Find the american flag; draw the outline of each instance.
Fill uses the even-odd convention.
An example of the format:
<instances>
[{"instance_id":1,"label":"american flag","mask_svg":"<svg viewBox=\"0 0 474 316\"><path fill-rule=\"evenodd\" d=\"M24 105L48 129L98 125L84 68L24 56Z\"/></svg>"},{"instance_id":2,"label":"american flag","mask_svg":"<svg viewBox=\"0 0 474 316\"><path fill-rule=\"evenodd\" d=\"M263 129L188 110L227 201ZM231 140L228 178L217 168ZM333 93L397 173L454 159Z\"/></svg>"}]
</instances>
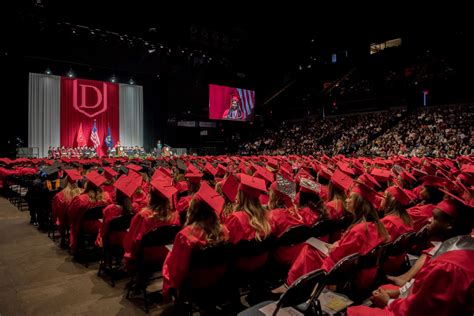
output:
<instances>
[{"instance_id":1,"label":"american flag","mask_svg":"<svg viewBox=\"0 0 474 316\"><path fill-rule=\"evenodd\" d=\"M255 105L255 91L237 88L238 89L236 89L239 95L241 102L241 108L243 112L243 119L245 119L253 114L254 109Z\"/></svg>"},{"instance_id":2,"label":"american flag","mask_svg":"<svg viewBox=\"0 0 474 316\"><path fill-rule=\"evenodd\" d=\"M100 141L96 125L96 121L94 119L94 122L90 138L94 145L94 148L97 149L100 145L101 144Z\"/></svg>"}]
</instances>

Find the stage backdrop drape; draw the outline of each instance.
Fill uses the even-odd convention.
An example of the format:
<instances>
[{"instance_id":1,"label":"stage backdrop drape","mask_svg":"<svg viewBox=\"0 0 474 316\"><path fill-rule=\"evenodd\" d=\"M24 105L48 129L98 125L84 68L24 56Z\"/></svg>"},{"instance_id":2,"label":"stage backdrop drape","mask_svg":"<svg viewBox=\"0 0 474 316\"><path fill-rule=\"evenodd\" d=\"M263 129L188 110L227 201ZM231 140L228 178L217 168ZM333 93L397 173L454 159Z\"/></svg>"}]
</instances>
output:
<instances>
[{"instance_id":1,"label":"stage backdrop drape","mask_svg":"<svg viewBox=\"0 0 474 316\"><path fill-rule=\"evenodd\" d=\"M93 146L90 136L94 121L95 119L101 145L98 150L99 155L106 153L105 137L106 137L109 125L114 143L118 140L119 132L119 85L114 83L72 78L65 77L61 77L60 136L60 140L61 146L73 147L77 146L77 134L81 123L88 146Z\"/></svg>"},{"instance_id":2,"label":"stage backdrop drape","mask_svg":"<svg viewBox=\"0 0 474 316\"><path fill-rule=\"evenodd\" d=\"M119 94L120 96L120 134L120 143L125 146L143 146L143 87L134 85L120 84Z\"/></svg>"},{"instance_id":3,"label":"stage backdrop drape","mask_svg":"<svg viewBox=\"0 0 474 316\"><path fill-rule=\"evenodd\" d=\"M29 88L28 103L29 107L28 116L28 147L39 147L39 157L47 156L49 146L56 147L60 145L60 131L59 127L60 117L60 92L61 88L60 83L61 77L50 75L31 73L29 75Z\"/></svg>"}]
</instances>

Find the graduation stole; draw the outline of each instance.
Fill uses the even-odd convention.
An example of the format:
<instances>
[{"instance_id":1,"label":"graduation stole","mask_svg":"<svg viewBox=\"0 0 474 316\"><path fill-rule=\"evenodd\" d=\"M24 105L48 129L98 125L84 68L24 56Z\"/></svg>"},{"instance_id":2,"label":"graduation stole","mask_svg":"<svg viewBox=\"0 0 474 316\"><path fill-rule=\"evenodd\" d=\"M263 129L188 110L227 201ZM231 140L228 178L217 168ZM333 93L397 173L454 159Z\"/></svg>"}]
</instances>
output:
<instances>
[{"instance_id":1,"label":"graduation stole","mask_svg":"<svg viewBox=\"0 0 474 316\"><path fill-rule=\"evenodd\" d=\"M58 179L57 178L54 182L54 188L53 190L52 184L53 183L49 180L46 181L46 185L49 191L54 191L58 190L58 189L60 185L60 180Z\"/></svg>"}]
</instances>

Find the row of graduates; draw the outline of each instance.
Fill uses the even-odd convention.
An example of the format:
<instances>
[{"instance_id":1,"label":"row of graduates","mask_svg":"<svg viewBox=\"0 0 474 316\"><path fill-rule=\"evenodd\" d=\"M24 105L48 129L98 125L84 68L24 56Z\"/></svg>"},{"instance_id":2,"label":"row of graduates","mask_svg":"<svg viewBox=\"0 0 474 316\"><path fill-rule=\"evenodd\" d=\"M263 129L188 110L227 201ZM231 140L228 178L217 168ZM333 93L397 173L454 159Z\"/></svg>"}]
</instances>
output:
<instances>
[{"instance_id":1,"label":"row of graduates","mask_svg":"<svg viewBox=\"0 0 474 316\"><path fill-rule=\"evenodd\" d=\"M265 168L257 165L253 170L239 170L247 173L233 173L228 170L222 179L205 177L210 181L202 180L204 174L190 162L185 167L170 169L158 167L149 182L141 167L130 163L127 167L129 174L118 177L118 173L110 167L103 167L103 176L96 170L87 173L84 192L75 183L84 176L74 169L66 170L68 185L54 198L53 212L60 226L70 225L70 249L74 253L82 215L89 208L105 204L103 223L85 223L85 229L98 231L97 245L101 246L103 237L107 232L107 225L113 217L129 213L135 213L129 231L113 238L116 243L123 244L126 262L131 268L142 236L153 229L164 225L177 224L184 227L177 236L171 252L167 254L163 267L164 282L163 289L165 296L173 288L178 288L186 274L192 248L229 241L234 244L242 240L262 240L272 235L279 237L290 227L301 225L311 226L321 219L337 219L351 213L355 222L344 232L336 232L324 238L330 253L325 254L307 243L279 250L275 255L276 260L291 265L286 283L290 285L299 277L307 272L320 268L328 271L343 257L356 252L364 255L378 245L395 239L404 233L419 229L437 218L443 219L453 227L466 209L472 210L472 200L458 189L462 182L454 182L419 170L420 179L405 169L395 172L382 169L378 172L367 172L355 177L348 164L338 164L334 171L329 164L321 164L315 180L310 174L293 176L275 165ZM376 272L373 268L359 272L357 286L363 287L372 284ZM404 256L387 260L385 271L397 271L404 260ZM468 274L463 284L472 284L472 274ZM455 288L449 293L461 297L460 288ZM205 174L216 174L216 169L204 168ZM426 300L430 301L430 293L420 293ZM470 180L472 176L466 171L464 180ZM447 306L453 305L445 299L440 301ZM466 304L457 302L458 307L466 308ZM251 263L259 265L258 258ZM467 233L472 229L469 223ZM398 304L392 303L392 309ZM452 298L448 293L445 298ZM418 307L411 305L408 309Z\"/></svg>"}]
</instances>

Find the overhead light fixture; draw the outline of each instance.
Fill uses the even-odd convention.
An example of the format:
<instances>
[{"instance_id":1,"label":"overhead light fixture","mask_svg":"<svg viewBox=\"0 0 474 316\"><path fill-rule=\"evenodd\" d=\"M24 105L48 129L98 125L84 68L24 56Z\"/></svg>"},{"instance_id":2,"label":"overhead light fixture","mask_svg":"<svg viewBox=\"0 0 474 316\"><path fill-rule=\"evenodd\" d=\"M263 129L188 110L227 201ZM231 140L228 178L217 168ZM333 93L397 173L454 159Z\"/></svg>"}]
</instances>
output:
<instances>
[{"instance_id":1,"label":"overhead light fixture","mask_svg":"<svg viewBox=\"0 0 474 316\"><path fill-rule=\"evenodd\" d=\"M50 68L48 67L47 69L46 67L45 74L50 75L52 74L52 72Z\"/></svg>"},{"instance_id":2,"label":"overhead light fixture","mask_svg":"<svg viewBox=\"0 0 474 316\"><path fill-rule=\"evenodd\" d=\"M110 79L111 82L114 83L118 80L117 79L115 75L114 73Z\"/></svg>"},{"instance_id":3,"label":"overhead light fixture","mask_svg":"<svg viewBox=\"0 0 474 316\"><path fill-rule=\"evenodd\" d=\"M67 72L67 76L70 78L74 77L74 73L72 69L71 69Z\"/></svg>"},{"instance_id":4,"label":"overhead light fixture","mask_svg":"<svg viewBox=\"0 0 474 316\"><path fill-rule=\"evenodd\" d=\"M134 79L133 78L132 76L129 81L130 86L131 85L134 85L135 83Z\"/></svg>"}]
</instances>

